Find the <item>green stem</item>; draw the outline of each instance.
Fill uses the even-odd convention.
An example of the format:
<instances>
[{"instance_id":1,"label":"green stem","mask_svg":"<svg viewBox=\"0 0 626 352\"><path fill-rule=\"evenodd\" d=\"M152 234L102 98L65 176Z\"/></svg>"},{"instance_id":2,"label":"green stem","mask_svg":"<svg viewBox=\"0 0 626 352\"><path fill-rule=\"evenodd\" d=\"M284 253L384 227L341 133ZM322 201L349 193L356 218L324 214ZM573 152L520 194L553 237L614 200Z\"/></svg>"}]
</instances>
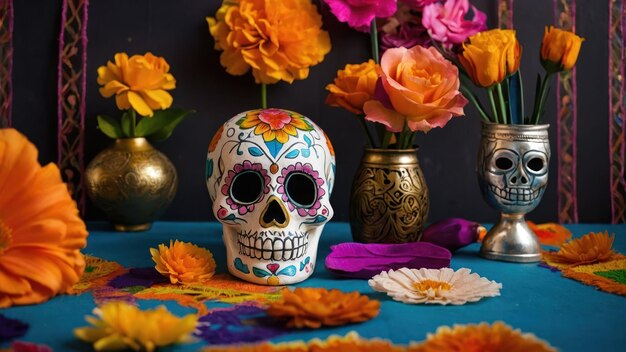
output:
<instances>
[{"instance_id":1,"label":"green stem","mask_svg":"<svg viewBox=\"0 0 626 352\"><path fill-rule=\"evenodd\" d=\"M502 119L504 124L508 124L507 119L506 106L504 98L502 86L502 82L496 84L496 89L498 96L500 111Z\"/></svg>"},{"instance_id":2,"label":"green stem","mask_svg":"<svg viewBox=\"0 0 626 352\"><path fill-rule=\"evenodd\" d=\"M408 118L405 117L403 128L396 143L396 144L397 149L406 149L405 145L406 143L407 134L409 133L408 122Z\"/></svg>"},{"instance_id":3,"label":"green stem","mask_svg":"<svg viewBox=\"0 0 626 352\"><path fill-rule=\"evenodd\" d=\"M466 87L462 84L460 88L464 96L468 98L477 109L479 112L483 120L487 122L491 122L491 120L488 115L484 108L478 99L478 97Z\"/></svg>"},{"instance_id":4,"label":"green stem","mask_svg":"<svg viewBox=\"0 0 626 352\"><path fill-rule=\"evenodd\" d=\"M416 132L412 132L412 131L407 134L407 138L405 144L405 148L403 149L407 149L412 148L412 145L415 138Z\"/></svg>"},{"instance_id":5,"label":"green stem","mask_svg":"<svg viewBox=\"0 0 626 352\"><path fill-rule=\"evenodd\" d=\"M374 18L371 23L370 29L371 47L372 55L374 60L376 64L380 64L379 55L379 51L378 36L376 22L376 18Z\"/></svg>"},{"instance_id":6,"label":"green stem","mask_svg":"<svg viewBox=\"0 0 626 352\"><path fill-rule=\"evenodd\" d=\"M132 108L129 109L131 119L130 128L130 135L129 137L133 138L135 137L136 117L136 111Z\"/></svg>"},{"instance_id":7,"label":"green stem","mask_svg":"<svg viewBox=\"0 0 626 352\"><path fill-rule=\"evenodd\" d=\"M261 88L261 99L262 107L263 109L267 109L267 85L264 83L262 83Z\"/></svg>"},{"instance_id":8,"label":"green stem","mask_svg":"<svg viewBox=\"0 0 626 352\"><path fill-rule=\"evenodd\" d=\"M391 138L393 134L392 132L385 130L381 147L383 149L387 149L389 145Z\"/></svg>"},{"instance_id":9,"label":"green stem","mask_svg":"<svg viewBox=\"0 0 626 352\"><path fill-rule=\"evenodd\" d=\"M368 127L363 115L360 115L356 117L360 122L360 123L366 134L367 138L367 147L371 147L375 146L374 139L371 134Z\"/></svg>"},{"instance_id":10,"label":"green stem","mask_svg":"<svg viewBox=\"0 0 626 352\"><path fill-rule=\"evenodd\" d=\"M496 104L494 98L494 86L490 86L492 87L487 88L487 94L489 98L490 103L494 117L494 121L495 123L499 123L498 113L497 111Z\"/></svg>"},{"instance_id":11,"label":"green stem","mask_svg":"<svg viewBox=\"0 0 626 352\"><path fill-rule=\"evenodd\" d=\"M544 107L547 94L546 91L548 86L549 79L552 73L548 72L542 81L541 87L538 96L539 97L535 97L535 109L533 115L532 124L538 124Z\"/></svg>"}]
</instances>

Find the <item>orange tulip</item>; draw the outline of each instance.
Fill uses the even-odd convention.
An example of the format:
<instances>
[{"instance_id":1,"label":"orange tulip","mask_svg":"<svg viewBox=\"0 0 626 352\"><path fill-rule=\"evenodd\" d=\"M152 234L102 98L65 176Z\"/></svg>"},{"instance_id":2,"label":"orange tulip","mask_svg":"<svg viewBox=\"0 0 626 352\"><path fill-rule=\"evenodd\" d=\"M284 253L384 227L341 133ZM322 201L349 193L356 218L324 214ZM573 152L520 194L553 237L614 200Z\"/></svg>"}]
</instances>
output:
<instances>
[{"instance_id":1,"label":"orange tulip","mask_svg":"<svg viewBox=\"0 0 626 352\"><path fill-rule=\"evenodd\" d=\"M562 71L566 71L572 69L576 62L584 39L571 32L563 30L551 26L545 28L541 51L541 58L542 64L547 71L552 73Z\"/></svg>"},{"instance_id":2,"label":"orange tulip","mask_svg":"<svg viewBox=\"0 0 626 352\"><path fill-rule=\"evenodd\" d=\"M469 37L469 43L463 43L463 51L458 57L460 62L472 80L477 86L486 87L490 87L497 83L501 82L509 75L513 74L518 70L521 58L522 48L516 38L514 30L508 30L495 29L487 31L481 32Z\"/></svg>"}]
</instances>

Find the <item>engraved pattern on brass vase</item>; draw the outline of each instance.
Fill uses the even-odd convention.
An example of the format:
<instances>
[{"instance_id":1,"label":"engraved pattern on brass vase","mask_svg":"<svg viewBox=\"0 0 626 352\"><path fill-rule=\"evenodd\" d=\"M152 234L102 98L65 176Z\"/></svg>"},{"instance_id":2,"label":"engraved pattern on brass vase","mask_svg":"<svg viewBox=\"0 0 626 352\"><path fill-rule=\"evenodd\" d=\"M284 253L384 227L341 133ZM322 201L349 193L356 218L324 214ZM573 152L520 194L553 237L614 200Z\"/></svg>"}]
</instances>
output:
<instances>
[{"instance_id":1,"label":"engraved pattern on brass vase","mask_svg":"<svg viewBox=\"0 0 626 352\"><path fill-rule=\"evenodd\" d=\"M113 145L99 153L88 165L86 171L86 187L89 197L98 208L102 210L118 231L140 231L149 229L152 222L156 220L167 208L175 196L178 184L177 173L171 161L163 154L153 148L145 138L117 139Z\"/></svg>"},{"instance_id":2,"label":"engraved pattern on brass vase","mask_svg":"<svg viewBox=\"0 0 626 352\"><path fill-rule=\"evenodd\" d=\"M420 240L429 209L429 199L428 190L417 156L417 149L398 150L386 149L366 149L360 166L354 180L350 200L350 220L353 239L358 242L373 243L402 243Z\"/></svg>"}]
</instances>

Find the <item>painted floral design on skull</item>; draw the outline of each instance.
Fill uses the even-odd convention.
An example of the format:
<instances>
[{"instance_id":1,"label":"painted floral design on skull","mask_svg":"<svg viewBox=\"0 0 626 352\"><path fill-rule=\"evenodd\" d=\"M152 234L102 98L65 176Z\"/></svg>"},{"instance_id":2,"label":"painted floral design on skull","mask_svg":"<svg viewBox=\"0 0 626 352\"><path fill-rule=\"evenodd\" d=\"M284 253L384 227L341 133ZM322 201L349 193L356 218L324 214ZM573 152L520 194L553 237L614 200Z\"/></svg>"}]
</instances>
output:
<instances>
[{"instance_id":1,"label":"painted floral design on skull","mask_svg":"<svg viewBox=\"0 0 626 352\"><path fill-rule=\"evenodd\" d=\"M241 113L227 121L220 129L210 144L206 166L207 185L213 204L213 212L223 226L223 237L227 252L228 270L235 276L254 283L272 285L293 284L304 280L312 274L315 264L318 243L324 224L332 218L333 210L329 201L335 174L335 159L330 142L322 130L306 117L297 113L280 109L260 109Z\"/></svg>"}]
</instances>

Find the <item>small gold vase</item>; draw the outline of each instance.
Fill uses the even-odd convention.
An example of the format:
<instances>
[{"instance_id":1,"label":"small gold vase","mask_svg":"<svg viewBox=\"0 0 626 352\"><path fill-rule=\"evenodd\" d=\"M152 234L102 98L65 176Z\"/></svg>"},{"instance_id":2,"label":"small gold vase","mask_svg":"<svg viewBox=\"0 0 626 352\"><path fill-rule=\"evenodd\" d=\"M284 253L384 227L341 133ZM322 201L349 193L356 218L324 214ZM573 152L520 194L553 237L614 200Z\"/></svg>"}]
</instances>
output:
<instances>
[{"instance_id":1,"label":"small gold vase","mask_svg":"<svg viewBox=\"0 0 626 352\"><path fill-rule=\"evenodd\" d=\"M417 156L417 149L365 149L363 157L353 182L350 200L350 222L353 239L357 242L372 243L400 243L411 242L420 240L429 209L429 200L428 189Z\"/></svg>"},{"instance_id":2,"label":"small gold vase","mask_svg":"<svg viewBox=\"0 0 626 352\"><path fill-rule=\"evenodd\" d=\"M101 152L88 164L85 175L87 194L96 206L101 209L112 223L116 231L141 231L148 230L153 222L164 212L174 198L178 184L177 173L171 161L163 154L158 151L144 138L129 138L125 139L117 139L114 144Z\"/></svg>"}]
</instances>

